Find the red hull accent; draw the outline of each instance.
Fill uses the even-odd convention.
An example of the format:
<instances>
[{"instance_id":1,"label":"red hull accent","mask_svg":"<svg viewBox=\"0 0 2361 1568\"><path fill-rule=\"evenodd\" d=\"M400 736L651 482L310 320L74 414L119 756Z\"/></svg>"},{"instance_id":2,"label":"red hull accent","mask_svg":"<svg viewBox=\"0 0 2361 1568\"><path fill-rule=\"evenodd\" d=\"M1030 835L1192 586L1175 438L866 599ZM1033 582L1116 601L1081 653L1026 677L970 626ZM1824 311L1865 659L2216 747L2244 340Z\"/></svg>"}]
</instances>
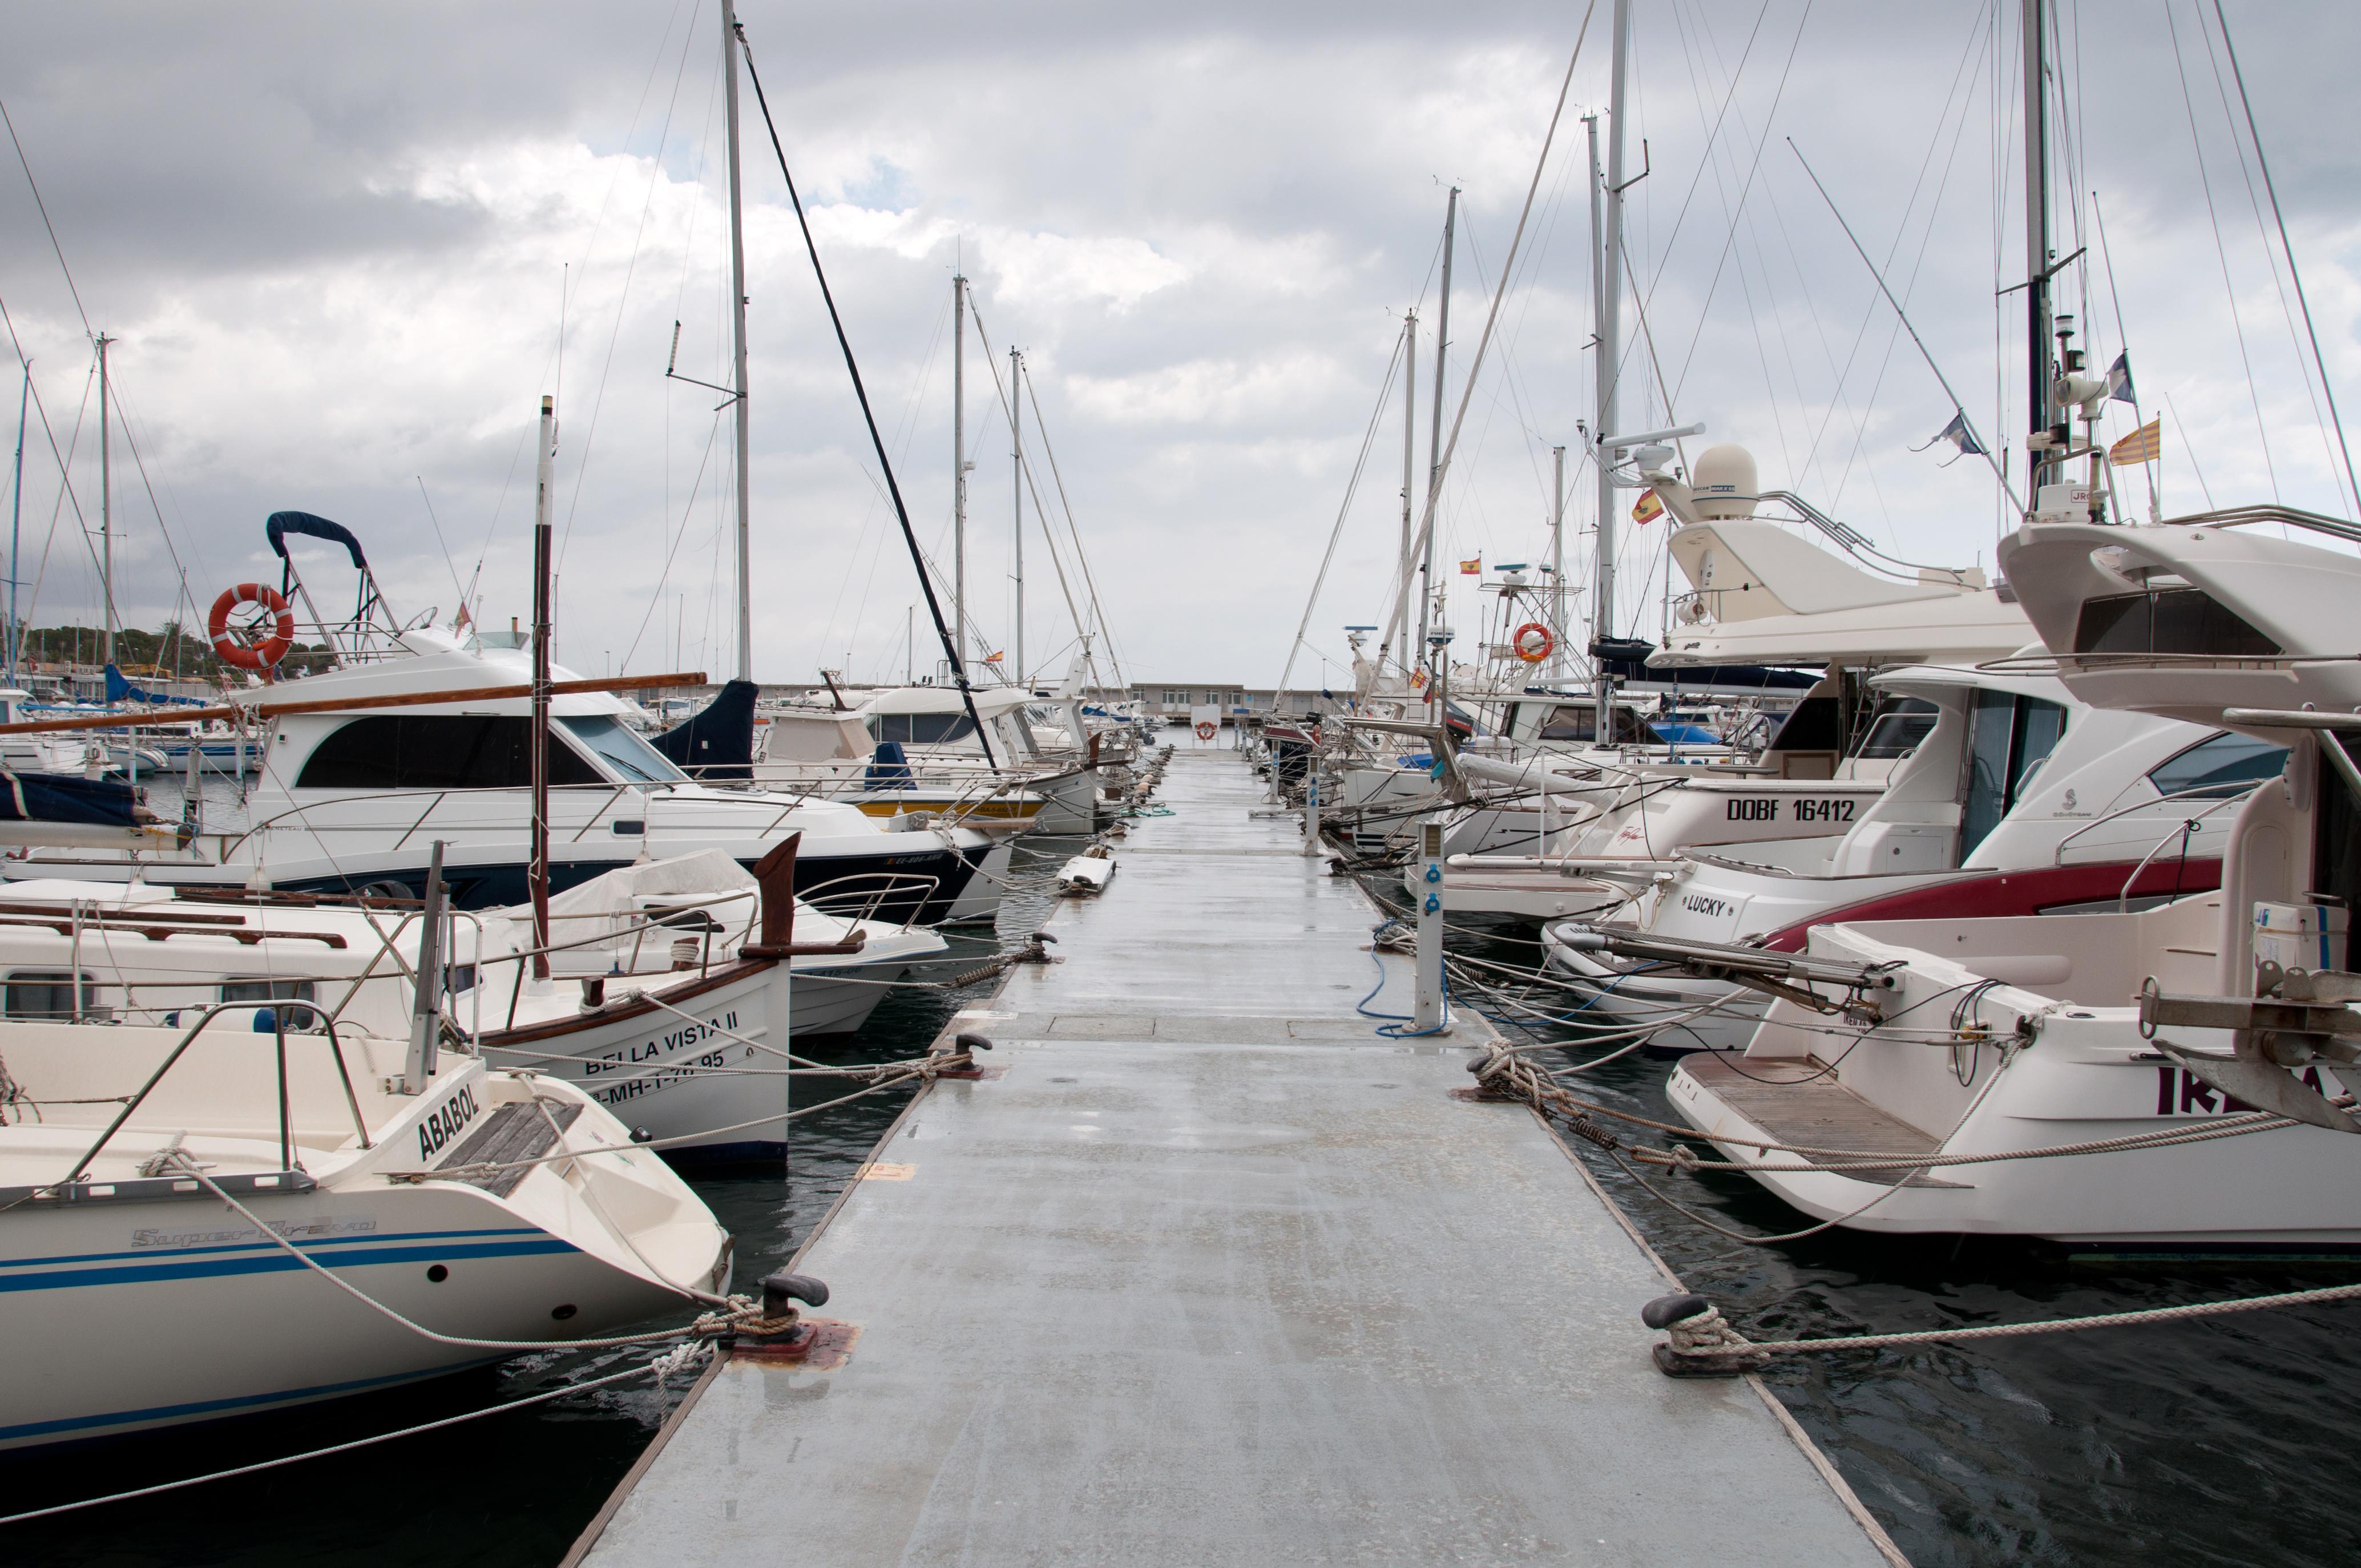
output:
<instances>
[{"instance_id":1,"label":"red hull accent","mask_svg":"<svg viewBox=\"0 0 2361 1568\"><path fill-rule=\"evenodd\" d=\"M2101 862L2003 872L1964 872L1937 883L1833 909L1772 933L1763 944L1773 951L1802 951L1813 926L1870 921L1938 918L1987 918L2037 915L2055 907L2114 899L2123 893L2133 866L2131 862ZM2141 872L2130 896L2167 896L2213 891L2220 886L2221 861L2215 859L2153 862Z\"/></svg>"}]
</instances>

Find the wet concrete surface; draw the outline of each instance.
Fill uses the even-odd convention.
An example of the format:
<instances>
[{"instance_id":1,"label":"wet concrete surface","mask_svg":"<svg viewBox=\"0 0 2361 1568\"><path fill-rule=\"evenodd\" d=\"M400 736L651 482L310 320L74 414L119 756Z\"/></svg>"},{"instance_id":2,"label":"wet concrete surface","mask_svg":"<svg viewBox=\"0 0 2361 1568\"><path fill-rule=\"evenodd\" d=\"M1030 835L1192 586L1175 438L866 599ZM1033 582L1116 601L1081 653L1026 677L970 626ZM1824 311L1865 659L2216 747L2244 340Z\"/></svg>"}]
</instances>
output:
<instances>
[{"instance_id":1,"label":"wet concrete surface","mask_svg":"<svg viewBox=\"0 0 2361 1568\"><path fill-rule=\"evenodd\" d=\"M1542 1123L1522 1107L1464 1100L1470 1037L1386 1039L1355 1006L1380 977L1367 944L1376 916L1359 889L1300 854L1290 822L1251 816L1258 781L1225 747L1180 752L1159 798L1174 815L1136 820L1107 894L1062 906L1049 926L1063 963L1016 971L995 1003L954 1021L995 1040L991 1077L937 1085L911 1106L797 1266L834 1291L823 1314L858 1328L849 1358L829 1371L739 1358L707 1380L589 1550L588 1563L899 1564L1666 1562L1874 1565L1893 1559L1824 1464L1752 1383L1671 1381L1654 1371L1637 1310L1667 1279ZM1391 958L1376 1011L1408 1012L1408 961Z\"/></svg>"}]
</instances>

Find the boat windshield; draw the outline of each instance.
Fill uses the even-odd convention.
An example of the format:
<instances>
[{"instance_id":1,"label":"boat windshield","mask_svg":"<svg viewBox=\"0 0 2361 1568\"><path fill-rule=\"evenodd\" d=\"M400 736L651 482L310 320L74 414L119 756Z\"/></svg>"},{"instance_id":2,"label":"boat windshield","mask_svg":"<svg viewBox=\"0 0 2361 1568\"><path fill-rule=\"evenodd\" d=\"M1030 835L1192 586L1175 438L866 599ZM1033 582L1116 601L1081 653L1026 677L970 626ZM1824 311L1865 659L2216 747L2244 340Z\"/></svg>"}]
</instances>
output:
<instances>
[{"instance_id":1,"label":"boat windshield","mask_svg":"<svg viewBox=\"0 0 2361 1568\"><path fill-rule=\"evenodd\" d=\"M626 783L676 784L689 782L677 767L612 716L566 717L557 720L573 737Z\"/></svg>"}]
</instances>

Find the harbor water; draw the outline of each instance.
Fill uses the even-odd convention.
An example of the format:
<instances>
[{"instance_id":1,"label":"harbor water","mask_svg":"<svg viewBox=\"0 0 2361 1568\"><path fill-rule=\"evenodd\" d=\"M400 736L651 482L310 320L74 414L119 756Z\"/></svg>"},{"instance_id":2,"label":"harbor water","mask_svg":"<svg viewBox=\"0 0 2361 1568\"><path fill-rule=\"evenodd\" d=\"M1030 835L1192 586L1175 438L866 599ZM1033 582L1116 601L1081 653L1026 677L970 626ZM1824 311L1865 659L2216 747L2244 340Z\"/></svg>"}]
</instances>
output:
<instances>
[{"instance_id":1,"label":"harbor water","mask_svg":"<svg viewBox=\"0 0 2361 1568\"><path fill-rule=\"evenodd\" d=\"M2002 1564L2340 1565L2361 1558L2361 1523L2298 1462L2334 1450L2349 1427L2350 1309L2268 1311L2194 1323L1924 1349L1783 1358L1765 1376L1915 1564L1994 1568ZM8 1558L23 1567L372 1564L398 1560L529 1568L556 1563L639 1455L681 1390L632 1382L352 1453L11 1529ZM2015 1243L1893 1240L1836 1232L1770 1247L1746 1246L1676 1212L1587 1146L1568 1140L1664 1260L1747 1331L1827 1336L2081 1315L2351 1281L2356 1270L2338 1264L2162 1263L2066 1257ZM267 1460L511 1400L650 1358L634 1350L525 1356L421 1388L0 1464L10 1511ZM783 1264L825 1213L904 1102L899 1090L830 1108L796 1123L790 1175L699 1178L697 1190L736 1236L740 1288ZM917 1055L976 992L897 991L858 1036L811 1051L826 1060L874 1061ZM1741 1178L1650 1176L1657 1190L1714 1223L1756 1235L1798 1228L1795 1215ZM1587 1084L1603 1103L1670 1122L1663 1060L1636 1056L1605 1066ZM1033 929L1049 905L1046 881L1077 841L1033 839L1020 844L1017 874L1028 890L1003 910L1004 941ZM1512 927L1479 924L1456 943L1500 963L1532 962L1534 951ZM1697 1455L1697 1506L1713 1507L1712 1455ZM954 968L988 945L961 940ZM1634 1322L1631 1354L1642 1355L1647 1336ZM1568 1060L1587 1055L1570 1026Z\"/></svg>"}]
</instances>

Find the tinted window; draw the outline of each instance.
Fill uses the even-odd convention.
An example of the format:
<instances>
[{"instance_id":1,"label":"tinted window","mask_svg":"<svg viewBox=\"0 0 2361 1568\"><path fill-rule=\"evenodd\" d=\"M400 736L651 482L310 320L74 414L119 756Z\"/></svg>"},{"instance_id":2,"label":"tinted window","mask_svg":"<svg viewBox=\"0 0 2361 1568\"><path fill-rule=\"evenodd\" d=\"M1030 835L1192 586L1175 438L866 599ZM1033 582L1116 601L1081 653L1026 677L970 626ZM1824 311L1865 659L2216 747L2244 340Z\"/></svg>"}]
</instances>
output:
<instances>
[{"instance_id":1,"label":"tinted window","mask_svg":"<svg viewBox=\"0 0 2361 1568\"><path fill-rule=\"evenodd\" d=\"M0 1009L9 1017L29 1019L69 1020L75 1016L72 977L68 971L19 971L9 975L0 992ZM82 977L82 1014L85 1018L104 1015L96 1006L96 987L86 975Z\"/></svg>"},{"instance_id":2,"label":"tinted window","mask_svg":"<svg viewBox=\"0 0 2361 1568\"><path fill-rule=\"evenodd\" d=\"M304 761L296 787L381 790L530 787L531 720L525 717L399 715L357 718L338 729ZM549 739L549 778L553 786L603 783L588 762L553 735Z\"/></svg>"},{"instance_id":3,"label":"tinted window","mask_svg":"<svg viewBox=\"0 0 2361 1568\"><path fill-rule=\"evenodd\" d=\"M973 726L964 714L879 715L869 721L874 740L881 741L894 741L907 744L942 744L962 740L974 733Z\"/></svg>"},{"instance_id":4,"label":"tinted window","mask_svg":"<svg viewBox=\"0 0 2361 1568\"><path fill-rule=\"evenodd\" d=\"M1902 758L1916 749L1934 728L1938 714L1936 705L1927 699L1896 696L1881 699L1872 712L1866 735L1853 755L1866 760L1889 760Z\"/></svg>"},{"instance_id":5,"label":"tinted window","mask_svg":"<svg viewBox=\"0 0 2361 1568\"><path fill-rule=\"evenodd\" d=\"M1832 696L1806 697L1790 712L1771 744L1771 751L1837 751L1841 750L1842 721L1839 700Z\"/></svg>"},{"instance_id":6,"label":"tinted window","mask_svg":"<svg viewBox=\"0 0 2361 1568\"><path fill-rule=\"evenodd\" d=\"M593 716L563 718L558 721L595 755L604 760L626 783L686 783L686 776L664 757L612 716Z\"/></svg>"},{"instance_id":7,"label":"tinted window","mask_svg":"<svg viewBox=\"0 0 2361 1568\"><path fill-rule=\"evenodd\" d=\"M2067 712L2059 704L1999 692L1979 692L1971 718L1967 787L1963 802L1960 853L1962 861L2017 803L2062 735Z\"/></svg>"},{"instance_id":8,"label":"tinted window","mask_svg":"<svg viewBox=\"0 0 2361 1568\"><path fill-rule=\"evenodd\" d=\"M2090 599L2081 607L2074 645L2077 652L2198 654L2239 657L2271 656L2283 652L2276 642L2225 606L2197 588L2170 588L2146 593Z\"/></svg>"},{"instance_id":9,"label":"tinted window","mask_svg":"<svg viewBox=\"0 0 2361 1568\"><path fill-rule=\"evenodd\" d=\"M2182 751L2147 774L2160 795L2218 798L2233 795L2251 784L2279 775L2283 770L2288 749L2251 737L2223 731Z\"/></svg>"}]
</instances>

